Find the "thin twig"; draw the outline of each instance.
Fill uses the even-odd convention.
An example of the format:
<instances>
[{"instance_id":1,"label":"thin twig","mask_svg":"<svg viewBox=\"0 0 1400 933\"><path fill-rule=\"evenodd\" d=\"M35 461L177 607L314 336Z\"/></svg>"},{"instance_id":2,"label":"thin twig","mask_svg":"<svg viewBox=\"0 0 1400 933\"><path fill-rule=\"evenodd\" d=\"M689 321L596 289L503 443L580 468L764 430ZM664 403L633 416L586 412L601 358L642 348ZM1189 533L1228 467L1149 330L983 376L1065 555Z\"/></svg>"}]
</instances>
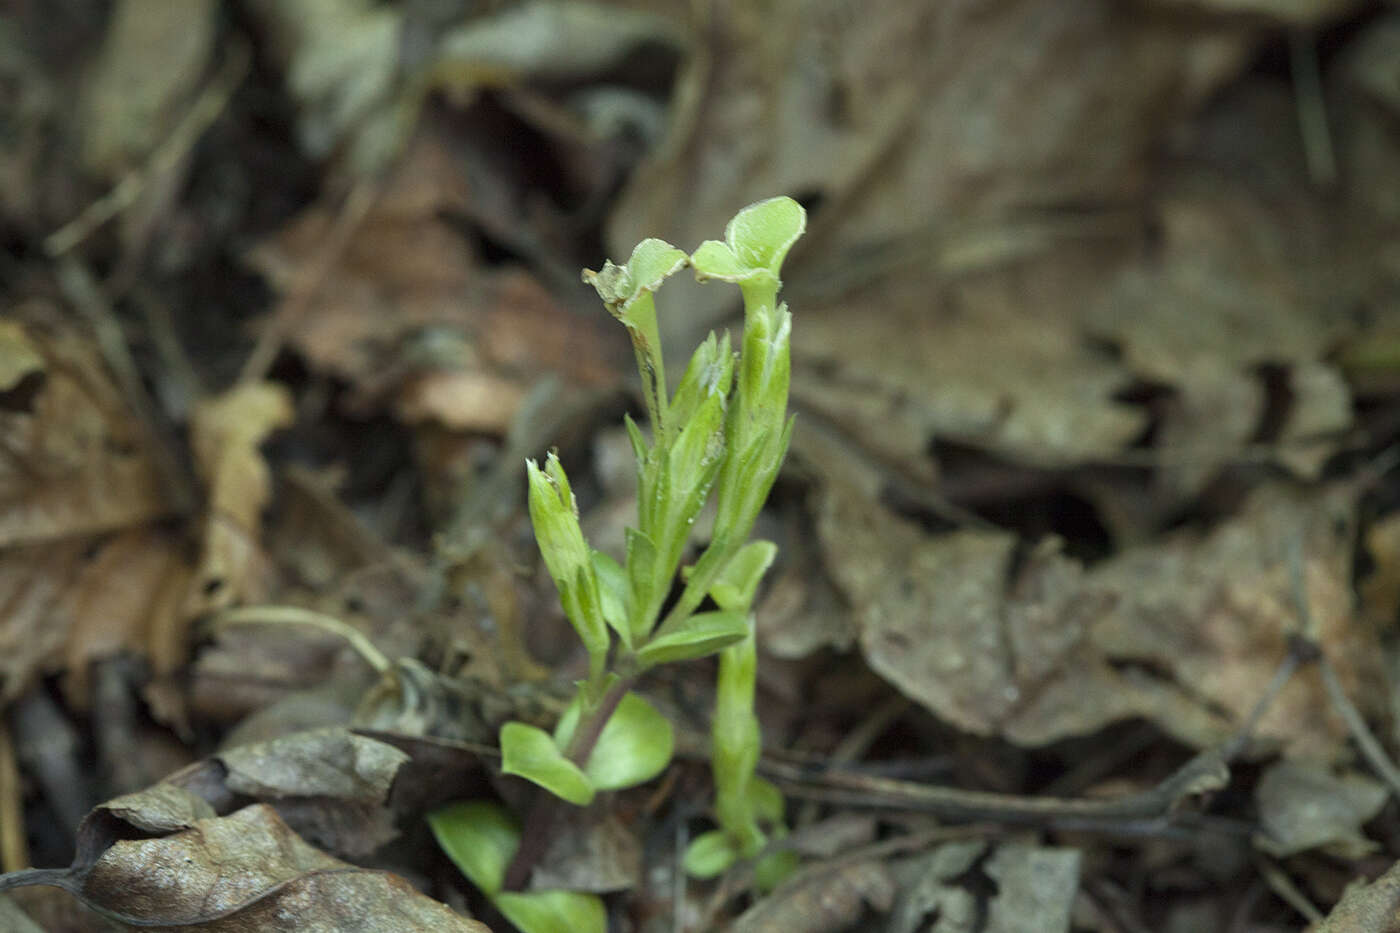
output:
<instances>
[{"instance_id":1,"label":"thin twig","mask_svg":"<svg viewBox=\"0 0 1400 933\"><path fill-rule=\"evenodd\" d=\"M1296 28L1289 35L1290 70L1293 81L1299 128L1309 175L1315 186L1328 189L1337 183L1337 170L1319 67L1315 37L1309 32Z\"/></svg>"},{"instance_id":2,"label":"thin twig","mask_svg":"<svg viewBox=\"0 0 1400 933\"><path fill-rule=\"evenodd\" d=\"M1256 859L1256 866L1261 876L1276 895L1307 920L1310 926L1321 923L1325 920L1323 913L1317 908L1277 864L1265 857L1259 855Z\"/></svg>"},{"instance_id":3,"label":"thin twig","mask_svg":"<svg viewBox=\"0 0 1400 933\"><path fill-rule=\"evenodd\" d=\"M341 637L379 674L386 674L394 667L387 657L363 634L338 618L322 613L294 606L282 605L263 605L235 608L222 611L213 617L211 624L216 628L244 624L265 624L298 625L321 629Z\"/></svg>"},{"instance_id":4,"label":"thin twig","mask_svg":"<svg viewBox=\"0 0 1400 933\"><path fill-rule=\"evenodd\" d=\"M106 194L90 204L75 218L48 236L43 243L49 257L57 258L71 251L105 223L135 203L153 179L171 171L222 112L247 72L251 56L247 44L239 42L231 45L221 68L174 129L155 151L143 167L126 173Z\"/></svg>"}]
</instances>

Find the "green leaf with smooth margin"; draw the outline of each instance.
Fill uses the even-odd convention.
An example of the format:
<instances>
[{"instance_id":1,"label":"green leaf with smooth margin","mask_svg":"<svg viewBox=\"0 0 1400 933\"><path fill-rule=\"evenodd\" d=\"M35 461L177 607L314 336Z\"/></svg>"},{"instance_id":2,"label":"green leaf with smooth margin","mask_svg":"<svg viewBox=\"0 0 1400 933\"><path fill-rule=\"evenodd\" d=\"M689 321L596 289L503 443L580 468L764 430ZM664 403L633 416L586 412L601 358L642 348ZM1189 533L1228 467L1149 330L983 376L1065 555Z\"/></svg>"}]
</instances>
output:
<instances>
[{"instance_id":1,"label":"green leaf with smooth margin","mask_svg":"<svg viewBox=\"0 0 1400 933\"><path fill-rule=\"evenodd\" d=\"M493 801L476 800L450 804L430 812L427 821L439 845L461 872L489 898L499 893L503 885L505 872L519 845L520 829L514 818L505 807Z\"/></svg>"},{"instance_id":2,"label":"green leaf with smooth margin","mask_svg":"<svg viewBox=\"0 0 1400 933\"><path fill-rule=\"evenodd\" d=\"M749 624L747 612L719 611L695 614L672 631L653 639L637 651L637 658L643 669L660 664L705 657L741 640L748 634Z\"/></svg>"},{"instance_id":3,"label":"green leaf with smooth margin","mask_svg":"<svg viewBox=\"0 0 1400 933\"><path fill-rule=\"evenodd\" d=\"M715 877L730 867L740 857L731 839L723 830L715 830L703 834L694 839L687 848L683 860L683 865L686 872L693 877L703 879Z\"/></svg>"},{"instance_id":4,"label":"green leaf with smooth margin","mask_svg":"<svg viewBox=\"0 0 1400 933\"><path fill-rule=\"evenodd\" d=\"M503 915L523 933L607 933L606 911L601 898L595 895L576 891L549 890L540 891L500 893L492 901Z\"/></svg>"},{"instance_id":5,"label":"green leaf with smooth margin","mask_svg":"<svg viewBox=\"0 0 1400 933\"><path fill-rule=\"evenodd\" d=\"M595 794L595 787L585 773L562 753L549 733L537 727L519 722L507 722L500 729L500 744L502 755L502 772L522 777L535 783L567 802L580 806L590 804Z\"/></svg>"},{"instance_id":6,"label":"green leaf with smooth margin","mask_svg":"<svg viewBox=\"0 0 1400 933\"><path fill-rule=\"evenodd\" d=\"M632 641L628 618L629 586L626 571L614 558L603 552L594 550L591 555L593 568L597 583L602 615L608 624L620 637L627 648L631 649Z\"/></svg>"},{"instance_id":7,"label":"green leaf with smooth margin","mask_svg":"<svg viewBox=\"0 0 1400 933\"><path fill-rule=\"evenodd\" d=\"M690 259L698 280L715 279L735 283L750 281L761 277L776 280L782 263L791 247L805 230L806 214L800 204L788 197L776 197L755 203L740 210L726 227L725 242L711 240L703 242Z\"/></svg>"},{"instance_id":8,"label":"green leaf with smooth margin","mask_svg":"<svg viewBox=\"0 0 1400 933\"><path fill-rule=\"evenodd\" d=\"M777 553L777 546L770 541L756 540L745 544L728 563L711 586L709 595L721 609L746 613L751 606L759 584L764 574L771 565Z\"/></svg>"},{"instance_id":9,"label":"green leaf with smooth margin","mask_svg":"<svg viewBox=\"0 0 1400 933\"><path fill-rule=\"evenodd\" d=\"M630 691L622 699L604 727L583 770L593 788L600 791L622 789L644 783L659 774L670 761L674 746L674 734L670 722L648 702ZM556 727L554 742L565 748L571 740L578 724L580 704L577 698L565 711Z\"/></svg>"}]
</instances>

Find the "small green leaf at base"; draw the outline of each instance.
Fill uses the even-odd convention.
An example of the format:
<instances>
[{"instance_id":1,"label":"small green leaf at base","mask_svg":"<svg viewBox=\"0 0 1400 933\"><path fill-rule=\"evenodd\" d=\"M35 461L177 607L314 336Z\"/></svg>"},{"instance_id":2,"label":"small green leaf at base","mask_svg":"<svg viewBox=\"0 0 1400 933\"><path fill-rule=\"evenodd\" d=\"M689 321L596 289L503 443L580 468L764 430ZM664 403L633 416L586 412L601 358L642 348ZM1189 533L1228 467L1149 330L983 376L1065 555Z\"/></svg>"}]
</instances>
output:
<instances>
[{"instance_id":1,"label":"small green leaf at base","mask_svg":"<svg viewBox=\"0 0 1400 933\"><path fill-rule=\"evenodd\" d=\"M591 803L596 789L585 773L562 753L548 733L537 727L518 722L508 722L501 727L500 740L503 773L520 776L537 784L556 796L570 803L581 806Z\"/></svg>"},{"instance_id":2,"label":"small green leaf at base","mask_svg":"<svg viewBox=\"0 0 1400 933\"><path fill-rule=\"evenodd\" d=\"M660 774L670 762L674 746L674 736L671 724L655 707L638 695L629 692L623 698L603 729L583 771L596 790L617 790L642 784Z\"/></svg>"},{"instance_id":3,"label":"small green leaf at base","mask_svg":"<svg viewBox=\"0 0 1400 933\"><path fill-rule=\"evenodd\" d=\"M685 853L683 862L685 870L692 877L703 879L713 878L725 871L740 857L729 834L721 830L714 830L701 835L691 842Z\"/></svg>"},{"instance_id":4,"label":"small green leaf at base","mask_svg":"<svg viewBox=\"0 0 1400 933\"><path fill-rule=\"evenodd\" d=\"M602 900L596 895L573 891L551 890L543 891L501 893L493 899L493 903L507 919L523 933L607 933L606 913Z\"/></svg>"},{"instance_id":5,"label":"small green leaf at base","mask_svg":"<svg viewBox=\"0 0 1400 933\"><path fill-rule=\"evenodd\" d=\"M520 830L513 816L501 805L492 801L478 800L450 804L428 813L427 821L440 847L469 880L488 897L496 895L503 887L505 871L519 844Z\"/></svg>"},{"instance_id":6,"label":"small green leaf at base","mask_svg":"<svg viewBox=\"0 0 1400 933\"><path fill-rule=\"evenodd\" d=\"M800 856L792 850L780 850L772 853L758 860L754 867L755 885L760 893L765 894L773 890L796 871L800 864Z\"/></svg>"},{"instance_id":7,"label":"small green leaf at base","mask_svg":"<svg viewBox=\"0 0 1400 933\"><path fill-rule=\"evenodd\" d=\"M749 624L747 615L742 612L722 611L695 614L673 631L652 639L636 653L643 670L659 664L705 657L741 640L748 634Z\"/></svg>"}]
</instances>

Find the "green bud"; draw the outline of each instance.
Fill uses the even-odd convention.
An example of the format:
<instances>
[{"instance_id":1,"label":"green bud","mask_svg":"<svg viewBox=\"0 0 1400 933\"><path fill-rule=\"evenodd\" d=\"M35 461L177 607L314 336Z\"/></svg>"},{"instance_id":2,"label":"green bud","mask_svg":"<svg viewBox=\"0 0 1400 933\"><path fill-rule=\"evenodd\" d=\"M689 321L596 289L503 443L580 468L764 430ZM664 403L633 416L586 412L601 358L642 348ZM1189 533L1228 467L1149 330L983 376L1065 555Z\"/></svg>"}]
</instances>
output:
<instances>
[{"instance_id":1,"label":"green bud","mask_svg":"<svg viewBox=\"0 0 1400 933\"><path fill-rule=\"evenodd\" d=\"M544 471L532 460L527 460L529 491L529 509L536 540L547 568L560 593L561 605L589 654L591 665L599 671L605 663L609 641L590 549L584 539L579 522L577 506L564 470L556 455L550 452Z\"/></svg>"}]
</instances>

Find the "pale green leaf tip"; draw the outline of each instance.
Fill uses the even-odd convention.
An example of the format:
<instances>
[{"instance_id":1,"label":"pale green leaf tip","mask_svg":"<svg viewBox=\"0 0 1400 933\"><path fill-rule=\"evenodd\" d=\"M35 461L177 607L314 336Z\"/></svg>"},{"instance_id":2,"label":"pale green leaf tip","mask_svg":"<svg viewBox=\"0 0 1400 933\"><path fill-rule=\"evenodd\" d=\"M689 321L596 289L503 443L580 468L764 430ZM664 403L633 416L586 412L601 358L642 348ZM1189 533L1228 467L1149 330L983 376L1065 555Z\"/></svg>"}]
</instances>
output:
<instances>
[{"instance_id":1,"label":"pale green leaf tip","mask_svg":"<svg viewBox=\"0 0 1400 933\"><path fill-rule=\"evenodd\" d=\"M690 259L698 280L715 279L735 283L749 282L764 277L775 279L790 248L805 231L806 212L798 202L789 197L779 196L754 203L740 210L726 227L724 242L705 241Z\"/></svg>"},{"instance_id":2,"label":"pale green leaf tip","mask_svg":"<svg viewBox=\"0 0 1400 933\"><path fill-rule=\"evenodd\" d=\"M685 252L658 238L647 238L636 245L625 267L619 266L608 260L601 271L583 270L583 280L594 287L604 302L614 314L623 311L643 294L656 291L667 278L681 269L690 261Z\"/></svg>"}]
</instances>

